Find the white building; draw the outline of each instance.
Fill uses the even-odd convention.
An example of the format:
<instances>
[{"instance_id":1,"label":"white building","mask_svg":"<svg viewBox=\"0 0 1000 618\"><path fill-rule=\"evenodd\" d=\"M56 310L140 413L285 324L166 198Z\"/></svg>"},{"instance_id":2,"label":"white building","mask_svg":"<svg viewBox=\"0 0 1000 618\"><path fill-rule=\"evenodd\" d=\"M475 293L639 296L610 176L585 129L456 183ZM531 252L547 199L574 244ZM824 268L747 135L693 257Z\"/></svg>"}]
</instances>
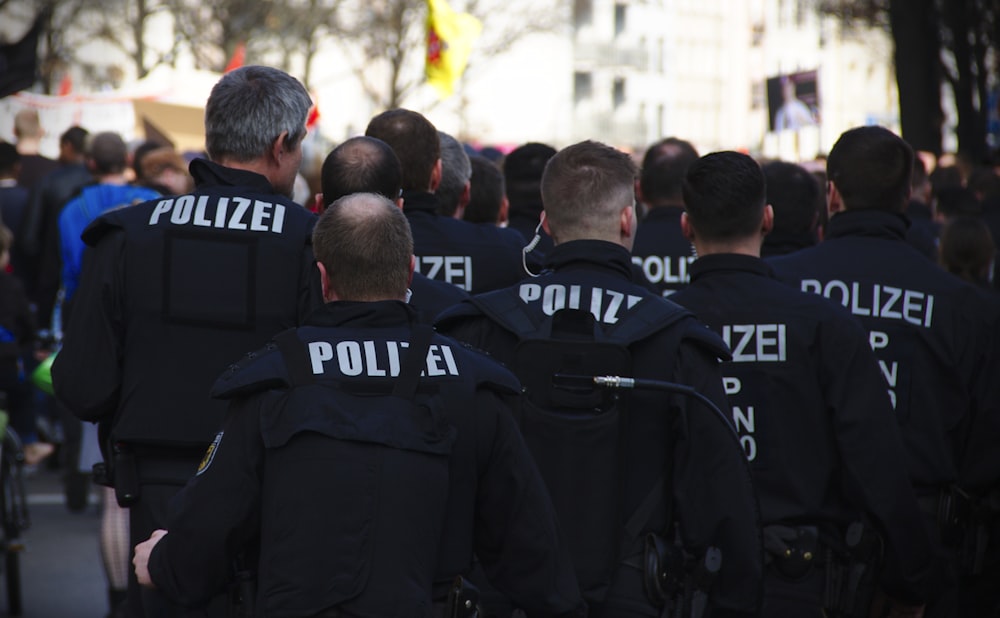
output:
<instances>
[{"instance_id":1,"label":"white building","mask_svg":"<svg viewBox=\"0 0 1000 618\"><path fill-rule=\"evenodd\" d=\"M583 139L595 139L640 153L653 141L671 135L690 140L702 153L722 149L740 149L763 156L803 161L828 150L842 131L861 124L879 123L899 129L890 37L881 31L845 34L834 20L817 16L811 0L549 0L562 23L550 32L521 37L503 53L489 58L475 52L456 95L441 103L425 85L403 104L428 116L441 129L477 144L511 147L533 140L561 147ZM380 111L363 94L340 45L325 40L321 57L313 63L313 81L324 135L335 142L363 131L369 118ZM771 132L767 80L781 75L815 71L818 124L797 130ZM148 25L151 46L165 48L174 40L171 22L161 16ZM515 11L497 10L484 19L484 28L516 28L525 18ZM118 50L96 43L83 50L92 58L115 62ZM0 19L0 38L10 41L14 21ZM0 138L11 139L9 123L0 118ZM176 63L178 72L190 69L192 62L182 57ZM407 70L420 74L419 53ZM186 92L186 99L208 96L207 87L203 93ZM6 116L12 108L9 101L0 110ZM451 0L457 10L462 0ZM134 124L122 132L130 135Z\"/></svg>"}]
</instances>

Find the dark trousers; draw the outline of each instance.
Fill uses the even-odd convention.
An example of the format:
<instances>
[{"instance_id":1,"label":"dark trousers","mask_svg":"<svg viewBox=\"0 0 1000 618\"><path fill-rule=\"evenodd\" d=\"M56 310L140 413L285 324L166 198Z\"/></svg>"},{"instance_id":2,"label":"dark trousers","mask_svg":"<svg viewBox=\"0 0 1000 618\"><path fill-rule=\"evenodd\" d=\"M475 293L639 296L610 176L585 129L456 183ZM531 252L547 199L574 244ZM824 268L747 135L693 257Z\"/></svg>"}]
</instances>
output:
<instances>
[{"instance_id":1,"label":"dark trousers","mask_svg":"<svg viewBox=\"0 0 1000 618\"><path fill-rule=\"evenodd\" d=\"M154 530L166 527L166 519L170 500L183 487L184 479L194 475L198 465L199 460L186 458L169 461L158 459L154 461L137 454L137 463L139 467L140 493L138 501L129 508L130 518L130 542L134 552L134 547L149 538ZM183 608L172 603L156 590L139 586L133 569L129 575L127 602L129 618L226 618L228 599L225 594L219 594L207 607L195 609Z\"/></svg>"}]
</instances>

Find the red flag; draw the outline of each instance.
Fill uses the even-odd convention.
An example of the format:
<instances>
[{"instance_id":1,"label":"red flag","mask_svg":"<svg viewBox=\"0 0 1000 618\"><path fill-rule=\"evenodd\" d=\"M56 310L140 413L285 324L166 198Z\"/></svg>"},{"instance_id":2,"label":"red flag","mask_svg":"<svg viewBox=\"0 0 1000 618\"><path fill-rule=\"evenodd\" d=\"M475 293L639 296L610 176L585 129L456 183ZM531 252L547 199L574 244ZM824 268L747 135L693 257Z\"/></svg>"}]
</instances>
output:
<instances>
[{"instance_id":1,"label":"red flag","mask_svg":"<svg viewBox=\"0 0 1000 618\"><path fill-rule=\"evenodd\" d=\"M245 53L246 51L245 44L241 42L237 45L231 58L224 70L224 74L243 66L245 59Z\"/></svg>"},{"instance_id":2,"label":"red flag","mask_svg":"<svg viewBox=\"0 0 1000 618\"><path fill-rule=\"evenodd\" d=\"M58 91L58 96L66 96L70 94L72 90L72 78L70 73L66 72L61 79Z\"/></svg>"},{"instance_id":3,"label":"red flag","mask_svg":"<svg viewBox=\"0 0 1000 618\"><path fill-rule=\"evenodd\" d=\"M307 116L306 125L307 130L313 130L319 122L320 115L317 102L314 97L314 101L312 107L311 107Z\"/></svg>"}]
</instances>

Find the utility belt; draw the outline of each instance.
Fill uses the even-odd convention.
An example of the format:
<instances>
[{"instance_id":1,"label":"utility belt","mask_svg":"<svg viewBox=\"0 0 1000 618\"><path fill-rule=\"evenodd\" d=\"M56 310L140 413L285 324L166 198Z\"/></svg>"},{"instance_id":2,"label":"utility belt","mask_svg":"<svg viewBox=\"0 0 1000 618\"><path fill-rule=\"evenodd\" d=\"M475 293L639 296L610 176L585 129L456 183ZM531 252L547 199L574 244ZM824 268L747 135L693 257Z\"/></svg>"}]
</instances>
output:
<instances>
[{"instance_id":1,"label":"utility belt","mask_svg":"<svg viewBox=\"0 0 1000 618\"><path fill-rule=\"evenodd\" d=\"M151 445L141 445L113 442L104 451L104 461L93 465L93 477L95 483L115 489L116 499L121 507L127 508L135 504L139 499L141 486L145 484L158 484L184 486L197 472L199 463L205 454L205 447L167 447Z\"/></svg>"},{"instance_id":2,"label":"utility belt","mask_svg":"<svg viewBox=\"0 0 1000 618\"><path fill-rule=\"evenodd\" d=\"M663 536L653 533L647 534L644 540L641 569L643 576L643 586L648 600L661 611L661 618L699 618L708 615L711 589L722 565L722 553L718 548L708 547L702 556L693 555L683 547L678 531L673 542L668 542ZM633 565L632 561L626 559L625 564Z\"/></svg>"},{"instance_id":3,"label":"utility belt","mask_svg":"<svg viewBox=\"0 0 1000 618\"><path fill-rule=\"evenodd\" d=\"M993 488L976 497L953 484L933 493L918 497L918 504L922 512L933 518L938 527L942 543L951 548L957 553L959 572L963 575L978 575L982 573L991 535L993 528L1000 526L1000 488Z\"/></svg>"},{"instance_id":4,"label":"utility belt","mask_svg":"<svg viewBox=\"0 0 1000 618\"><path fill-rule=\"evenodd\" d=\"M882 555L881 539L875 531L860 522L854 522L848 528L842 539L823 534L817 526L793 526L773 525L764 527L765 567L770 576L792 583L804 580L820 571L824 579L822 601L826 617L861 618L867 617L876 592Z\"/></svg>"}]
</instances>

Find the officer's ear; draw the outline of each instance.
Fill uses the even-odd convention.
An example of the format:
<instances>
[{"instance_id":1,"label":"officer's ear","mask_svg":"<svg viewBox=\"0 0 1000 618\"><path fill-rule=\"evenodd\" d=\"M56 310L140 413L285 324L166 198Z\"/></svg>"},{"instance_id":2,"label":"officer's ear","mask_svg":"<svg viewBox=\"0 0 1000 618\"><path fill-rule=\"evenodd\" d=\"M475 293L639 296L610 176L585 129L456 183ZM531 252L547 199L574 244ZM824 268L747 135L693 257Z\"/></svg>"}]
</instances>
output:
<instances>
[{"instance_id":1,"label":"officer's ear","mask_svg":"<svg viewBox=\"0 0 1000 618\"><path fill-rule=\"evenodd\" d=\"M761 228L762 236L765 236L773 230L774 216L773 207L769 204L767 204L763 212L762 217Z\"/></svg>"},{"instance_id":2,"label":"officer's ear","mask_svg":"<svg viewBox=\"0 0 1000 618\"><path fill-rule=\"evenodd\" d=\"M833 181L827 181L827 207L829 216L832 216L837 213L846 210L841 194Z\"/></svg>"},{"instance_id":3,"label":"officer's ear","mask_svg":"<svg viewBox=\"0 0 1000 618\"><path fill-rule=\"evenodd\" d=\"M319 260L315 263L320 272L322 292L324 302L332 302L338 299L335 291L331 288L329 277L324 265Z\"/></svg>"},{"instance_id":4,"label":"officer's ear","mask_svg":"<svg viewBox=\"0 0 1000 618\"><path fill-rule=\"evenodd\" d=\"M436 162L431 174L430 183L428 190L432 193L434 193L440 185L442 176L442 161L439 157Z\"/></svg>"},{"instance_id":5,"label":"officer's ear","mask_svg":"<svg viewBox=\"0 0 1000 618\"><path fill-rule=\"evenodd\" d=\"M500 208L498 213L497 222L497 226L502 226L506 225L509 221L509 200L505 195L502 199Z\"/></svg>"},{"instance_id":6,"label":"officer's ear","mask_svg":"<svg viewBox=\"0 0 1000 618\"><path fill-rule=\"evenodd\" d=\"M635 205L624 207L620 214L620 231L623 238L634 238L637 226L637 220L635 212Z\"/></svg>"},{"instance_id":7,"label":"officer's ear","mask_svg":"<svg viewBox=\"0 0 1000 618\"><path fill-rule=\"evenodd\" d=\"M313 211L318 214L322 214L325 210L325 205L323 199L323 194L324 193L320 192L315 194L314 198L314 202Z\"/></svg>"},{"instance_id":8,"label":"officer's ear","mask_svg":"<svg viewBox=\"0 0 1000 618\"><path fill-rule=\"evenodd\" d=\"M416 259L415 255L411 255L407 284L408 288L412 286L413 275L415 271Z\"/></svg>"},{"instance_id":9,"label":"officer's ear","mask_svg":"<svg viewBox=\"0 0 1000 618\"><path fill-rule=\"evenodd\" d=\"M680 223L682 234L688 241L693 242L695 241L695 231L690 222L687 212L682 212L681 214Z\"/></svg>"}]
</instances>

